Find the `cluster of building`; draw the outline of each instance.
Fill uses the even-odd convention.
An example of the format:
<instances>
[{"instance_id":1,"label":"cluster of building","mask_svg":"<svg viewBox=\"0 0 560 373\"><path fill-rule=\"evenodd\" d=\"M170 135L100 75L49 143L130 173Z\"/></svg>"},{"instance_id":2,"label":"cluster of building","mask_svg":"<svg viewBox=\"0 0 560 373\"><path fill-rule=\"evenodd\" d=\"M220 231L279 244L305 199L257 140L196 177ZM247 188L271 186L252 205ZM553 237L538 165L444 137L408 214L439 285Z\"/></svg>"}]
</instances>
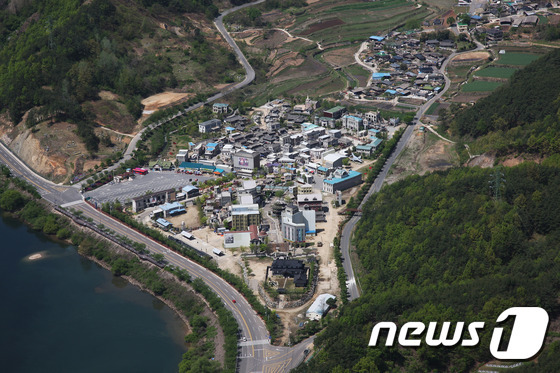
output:
<instances>
[{"instance_id":1,"label":"cluster of building","mask_svg":"<svg viewBox=\"0 0 560 373\"><path fill-rule=\"evenodd\" d=\"M355 98L364 99L390 99L401 96L425 100L429 99L444 87L445 81L444 75L438 70L446 57L445 50L450 51L455 49L455 42L451 40L440 41L436 40L428 40L422 43L414 34L397 32L393 31L386 35L380 36L370 36L369 41L369 49L360 56L366 63L376 67L377 72L373 73L367 87L360 87L352 90L348 93Z\"/></svg>"},{"instance_id":2,"label":"cluster of building","mask_svg":"<svg viewBox=\"0 0 560 373\"><path fill-rule=\"evenodd\" d=\"M362 163L360 156L371 156L386 137L387 126L400 124L396 117L386 121L378 112L350 113L342 105L319 110L316 102L308 98L305 103L293 105L283 100L274 100L253 111L252 117L241 116L226 104L216 103L211 108L216 117L199 123L198 128L204 140L189 144L188 148L178 150L175 162L158 160L150 163L149 168L156 171L173 169L196 175L208 174L219 175L233 173L236 179L231 186L216 186L204 191L206 198L202 210L208 225L216 227L216 231L224 236L224 247L229 249L265 243L269 227L263 220L262 209L267 209L264 193L281 191L291 202L274 201L281 210L275 212L284 241L291 244L303 243L317 232L316 223L326 221L327 201L323 200L324 194L331 194L342 204L342 192L362 183L362 174L353 170L350 161ZM151 218L165 231L174 227L165 219L186 212L184 203L191 203L202 193L194 182L180 190L166 189L132 198L132 211L136 213L152 207Z\"/></svg>"}]
</instances>

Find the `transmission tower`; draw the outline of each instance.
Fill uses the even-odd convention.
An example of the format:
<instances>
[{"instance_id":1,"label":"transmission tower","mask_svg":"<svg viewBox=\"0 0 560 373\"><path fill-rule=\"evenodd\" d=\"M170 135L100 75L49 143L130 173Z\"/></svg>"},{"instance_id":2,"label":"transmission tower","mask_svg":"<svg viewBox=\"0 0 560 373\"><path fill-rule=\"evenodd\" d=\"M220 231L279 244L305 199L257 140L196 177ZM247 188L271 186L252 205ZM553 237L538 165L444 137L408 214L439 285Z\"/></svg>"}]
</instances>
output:
<instances>
[{"instance_id":1,"label":"transmission tower","mask_svg":"<svg viewBox=\"0 0 560 373\"><path fill-rule=\"evenodd\" d=\"M500 166L499 165L491 175L491 179L492 178L489 182L490 186L490 189L493 194L496 201L499 201L501 196L502 189L504 189L506 181L505 176Z\"/></svg>"}]
</instances>

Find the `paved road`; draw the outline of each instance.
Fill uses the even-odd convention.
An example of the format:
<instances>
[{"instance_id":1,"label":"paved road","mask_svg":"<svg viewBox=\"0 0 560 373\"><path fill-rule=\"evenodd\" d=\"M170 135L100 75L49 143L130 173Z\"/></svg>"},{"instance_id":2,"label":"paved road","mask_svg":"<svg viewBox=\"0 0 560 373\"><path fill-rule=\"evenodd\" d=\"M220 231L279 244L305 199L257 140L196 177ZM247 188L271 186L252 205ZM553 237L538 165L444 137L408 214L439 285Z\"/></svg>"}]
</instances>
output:
<instances>
[{"instance_id":1,"label":"paved road","mask_svg":"<svg viewBox=\"0 0 560 373\"><path fill-rule=\"evenodd\" d=\"M168 118L152 124L144 128L135 135L129 144L122 158L117 162L99 173L106 171L110 172L118 168L123 163L132 158L143 133L158 127L163 124L212 102L236 90L244 87L251 83L255 77L255 73L253 69L242 52L233 39L226 30L223 24L223 17L238 10L264 2L266 0L259 0L254 2L245 4L226 10L214 20L214 24L226 41L231 47L235 53L239 61L242 65L246 73L244 80L228 87L204 101L200 102L180 111ZM81 185L86 182L87 178L77 184Z\"/></svg>"},{"instance_id":2,"label":"paved road","mask_svg":"<svg viewBox=\"0 0 560 373\"><path fill-rule=\"evenodd\" d=\"M200 278L218 294L227 308L231 310L239 325L242 334L248 341L239 343L241 350L241 356L239 360L238 371L243 372L286 372L294 368L302 362L305 356L304 351L309 348L314 339L312 337L291 348L270 345L264 321L260 318L241 294L224 280L212 272L197 264L173 252L156 242L109 217L82 201L82 196L79 190L79 184L71 187L54 184L38 175L11 152L4 144L0 142L0 162L8 166L13 174L24 179L36 187L42 197L52 204L70 208L81 211L84 217L91 218L96 224L102 224L120 235L124 235L134 241L146 244L146 248L153 252L163 254L170 264L186 270L195 278ZM211 97L205 101L192 106L166 120L171 120L190 111L194 110L252 82L255 76L254 71L233 40L225 30L222 19L225 15L242 8L260 3L265 0L261 0L233 8L225 12L215 20L216 27L232 47L246 71L246 76L244 80ZM151 129L166 122L163 121L145 128L134 137L124 155L122 160L106 170L110 171L115 169L123 162L131 158L143 131Z\"/></svg>"},{"instance_id":3,"label":"paved road","mask_svg":"<svg viewBox=\"0 0 560 373\"><path fill-rule=\"evenodd\" d=\"M389 170L412 136L415 126L422 125L420 120L430 106L444 95L451 85L451 81L445 73L446 68L450 60L460 53L454 52L445 60L440 68L440 72L442 72L445 78L445 85L441 92L436 95L419 108L414 119L414 124L407 127L396 148L385 164L381 172L377 177L359 206L360 211L372 194L378 192L381 188ZM343 261L343 267L346 273L348 284L349 300L353 300L359 297L359 285L355 276L350 258L350 251L352 234L355 227L360 218L360 215L354 215L347 223L343 229L341 237L341 250ZM477 47L475 50L481 50L485 47L475 40ZM465 54L472 51L460 52Z\"/></svg>"}]
</instances>

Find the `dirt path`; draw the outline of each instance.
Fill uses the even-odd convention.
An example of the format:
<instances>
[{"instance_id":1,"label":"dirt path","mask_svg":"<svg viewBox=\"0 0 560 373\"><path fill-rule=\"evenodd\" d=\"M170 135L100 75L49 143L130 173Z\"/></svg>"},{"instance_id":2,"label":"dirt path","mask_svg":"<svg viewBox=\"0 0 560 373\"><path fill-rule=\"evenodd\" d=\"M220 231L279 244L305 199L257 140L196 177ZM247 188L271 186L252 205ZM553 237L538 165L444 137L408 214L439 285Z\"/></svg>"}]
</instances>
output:
<instances>
[{"instance_id":1,"label":"dirt path","mask_svg":"<svg viewBox=\"0 0 560 373\"><path fill-rule=\"evenodd\" d=\"M374 67L368 65L364 62L361 60L360 55L363 51L363 50L367 48L367 42L363 42L360 47L358 51L354 54L355 61L360 65L369 71L373 73L377 73L378 71L377 64L374 64ZM367 86L371 86L372 77L370 74L370 76L366 85Z\"/></svg>"},{"instance_id":2,"label":"dirt path","mask_svg":"<svg viewBox=\"0 0 560 373\"><path fill-rule=\"evenodd\" d=\"M441 135L436 131L432 128L432 125L424 124L425 128L426 128L437 136L441 139L448 142L452 144L453 144L457 143L453 141L446 138Z\"/></svg>"},{"instance_id":3,"label":"dirt path","mask_svg":"<svg viewBox=\"0 0 560 373\"><path fill-rule=\"evenodd\" d=\"M117 134L120 135L132 138L134 137L133 135L120 132L103 126L99 127L104 130L112 132Z\"/></svg>"}]
</instances>

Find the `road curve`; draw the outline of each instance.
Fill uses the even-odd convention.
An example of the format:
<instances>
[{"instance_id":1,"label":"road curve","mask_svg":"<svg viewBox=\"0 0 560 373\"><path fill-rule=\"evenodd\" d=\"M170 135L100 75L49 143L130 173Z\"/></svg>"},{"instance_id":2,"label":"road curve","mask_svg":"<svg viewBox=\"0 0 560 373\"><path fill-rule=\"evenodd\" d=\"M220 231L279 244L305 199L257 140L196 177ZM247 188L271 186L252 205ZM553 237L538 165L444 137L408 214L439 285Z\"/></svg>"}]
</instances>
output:
<instances>
[{"instance_id":1,"label":"road curve","mask_svg":"<svg viewBox=\"0 0 560 373\"><path fill-rule=\"evenodd\" d=\"M443 96L450 86L451 82L445 72L449 62L458 54L471 52L474 50L470 50L461 53L453 52L443 63L439 70L444 75L445 81L445 86L440 92L420 107L413 121L413 124L408 126L392 154L386 162L382 170L375 180L357 209L361 210L372 194L378 192L381 188L389 170L412 136L415 126L419 125L423 125L420 120L425 113L432 104ZM343 268L346 274L348 291L348 300L354 300L360 296L358 280L355 276L350 256L350 252L352 233L360 217L354 214L344 227L342 232L340 244L343 261ZM481 43L475 41L477 47L474 51L485 49Z\"/></svg>"},{"instance_id":2,"label":"road curve","mask_svg":"<svg viewBox=\"0 0 560 373\"><path fill-rule=\"evenodd\" d=\"M104 171L110 172L116 169L123 163L131 159L144 132L158 127L163 124L214 101L236 90L244 87L250 84L255 78L255 72L242 52L225 28L223 21L223 17L238 10L264 2L266 0L260 0L242 5L227 10L218 16L214 21L215 26L233 50L244 69L246 74L244 80L228 87L204 101L195 104L178 112L170 117L143 128L133 137L121 159L118 162L97 173L100 174ZM80 186L86 182L86 178L75 185Z\"/></svg>"}]
</instances>

